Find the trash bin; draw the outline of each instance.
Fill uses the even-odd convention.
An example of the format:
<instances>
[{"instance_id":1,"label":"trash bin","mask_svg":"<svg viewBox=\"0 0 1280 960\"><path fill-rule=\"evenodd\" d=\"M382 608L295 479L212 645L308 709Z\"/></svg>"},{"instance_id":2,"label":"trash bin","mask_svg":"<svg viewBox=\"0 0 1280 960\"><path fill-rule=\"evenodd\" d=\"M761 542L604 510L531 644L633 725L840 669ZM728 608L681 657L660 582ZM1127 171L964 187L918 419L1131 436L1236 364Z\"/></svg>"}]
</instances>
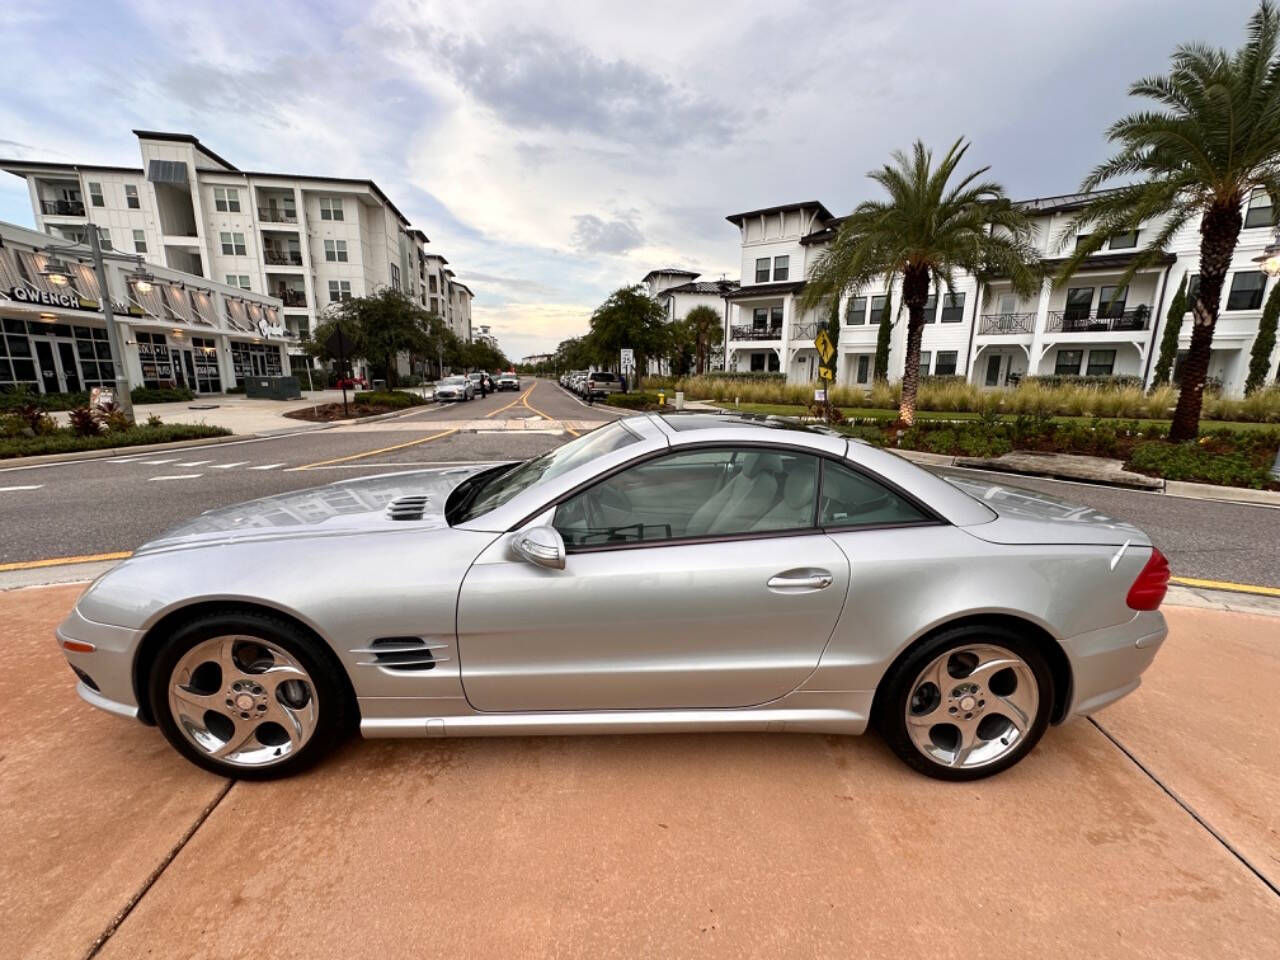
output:
<instances>
[{"instance_id":1,"label":"trash bin","mask_svg":"<svg viewBox=\"0 0 1280 960\"><path fill-rule=\"evenodd\" d=\"M386 379L374 379L372 382L372 389L375 391L386 391Z\"/></svg>"},{"instance_id":2,"label":"trash bin","mask_svg":"<svg viewBox=\"0 0 1280 960\"><path fill-rule=\"evenodd\" d=\"M675 391L674 398L675 409L678 411L683 411L684 407L684 393L681 391Z\"/></svg>"},{"instance_id":3,"label":"trash bin","mask_svg":"<svg viewBox=\"0 0 1280 960\"><path fill-rule=\"evenodd\" d=\"M292 376L250 376L243 379L246 397L250 397L281 400L292 400L301 398L301 390L297 378Z\"/></svg>"}]
</instances>

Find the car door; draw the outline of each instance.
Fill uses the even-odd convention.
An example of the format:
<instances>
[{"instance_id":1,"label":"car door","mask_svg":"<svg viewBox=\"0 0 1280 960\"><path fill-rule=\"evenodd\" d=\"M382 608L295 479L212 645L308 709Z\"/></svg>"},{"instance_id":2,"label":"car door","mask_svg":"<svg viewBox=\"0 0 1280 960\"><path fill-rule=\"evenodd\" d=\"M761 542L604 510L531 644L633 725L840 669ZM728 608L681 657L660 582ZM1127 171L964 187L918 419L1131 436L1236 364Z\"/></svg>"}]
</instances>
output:
<instances>
[{"instance_id":1,"label":"car door","mask_svg":"<svg viewBox=\"0 0 1280 960\"><path fill-rule=\"evenodd\" d=\"M458 631L463 686L471 706L484 711L557 711L744 707L777 699L797 687L813 671L840 615L848 588L849 564L842 551L815 526L818 461L812 454L787 449L722 447L676 451L631 466L557 504L552 521L567 545L564 569L547 569L514 556L504 536L478 559L465 578L459 594Z\"/></svg>"}]
</instances>

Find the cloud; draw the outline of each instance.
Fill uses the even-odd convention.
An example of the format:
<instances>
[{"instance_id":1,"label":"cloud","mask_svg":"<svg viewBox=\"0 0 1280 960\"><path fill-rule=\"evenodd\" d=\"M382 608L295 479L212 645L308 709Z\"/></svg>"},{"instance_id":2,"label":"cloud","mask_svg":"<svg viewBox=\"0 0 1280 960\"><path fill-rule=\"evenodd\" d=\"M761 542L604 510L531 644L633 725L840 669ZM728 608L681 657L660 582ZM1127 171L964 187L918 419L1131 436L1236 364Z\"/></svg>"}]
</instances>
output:
<instances>
[{"instance_id":1,"label":"cloud","mask_svg":"<svg viewBox=\"0 0 1280 960\"><path fill-rule=\"evenodd\" d=\"M643 244L645 239L639 229L629 220L623 219L603 220L599 217L591 214L583 214L574 217L575 227L571 241L574 247L582 252L590 254L622 254Z\"/></svg>"}]
</instances>

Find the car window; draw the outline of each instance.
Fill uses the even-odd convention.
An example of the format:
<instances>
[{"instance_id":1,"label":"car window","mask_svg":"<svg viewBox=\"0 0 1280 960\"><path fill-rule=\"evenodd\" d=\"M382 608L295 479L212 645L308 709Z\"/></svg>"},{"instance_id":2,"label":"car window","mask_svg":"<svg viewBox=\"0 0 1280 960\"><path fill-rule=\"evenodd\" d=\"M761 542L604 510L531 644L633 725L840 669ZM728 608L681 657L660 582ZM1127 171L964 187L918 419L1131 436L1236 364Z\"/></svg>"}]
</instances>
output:
<instances>
[{"instance_id":1,"label":"car window","mask_svg":"<svg viewBox=\"0 0 1280 960\"><path fill-rule=\"evenodd\" d=\"M446 507L446 522L456 525L495 509L535 484L561 475L598 457L637 442L639 438L620 423L616 422L587 433L547 453L502 471L490 471L464 482L450 494Z\"/></svg>"},{"instance_id":2,"label":"car window","mask_svg":"<svg viewBox=\"0 0 1280 960\"><path fill-rule=\"evenodd\" d=\"M728 448L674 453L630 467L558 505L553 523L569 548L699 537L713 537L810 528L814 525L818 468L817 457L784 449Z\"/></svg>"},{"instance_id":3,"label":"car window","mask_svg":"<svg viewBox=\"0 0 1280 960\"><path fill-rule=\"evenodd\" d=\"M831 461L824 461L819 522L823 527L852 527L878 524L913 523L931 519L907 500L871 478Z\"/></svg>"}]
</instances>

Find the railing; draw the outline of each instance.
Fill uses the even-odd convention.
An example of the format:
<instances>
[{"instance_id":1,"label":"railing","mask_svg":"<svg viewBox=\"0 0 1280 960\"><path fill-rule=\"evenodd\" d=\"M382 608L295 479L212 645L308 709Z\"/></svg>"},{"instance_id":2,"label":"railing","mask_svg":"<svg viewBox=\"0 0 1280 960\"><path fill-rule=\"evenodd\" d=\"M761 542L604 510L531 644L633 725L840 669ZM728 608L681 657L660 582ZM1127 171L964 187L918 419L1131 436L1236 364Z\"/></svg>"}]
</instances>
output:
<instances>
[{"instance_id":1,"label":"railing","mask_svg":"<svg viewBox=\"0 0 1280 960\"><path fill-rule=\"evenodd\" d=\"M733 325L730 329L730 339L736 341L781 340L782 336L781 326L757 327L749 325L743 326Z\"/></svg>"},{"instance_id":2,"label":"railing","mask_svg":"<svg viewBox=\"0 0 1280 960\"><path fill-rule=\"evenodd\" d=\"M296 212L289 212L269 207L267 208L259 208L259 219L266 222L290 224L296 224L298 220Z\"/></svg>"},{"instance_id":3,"label":"railing","mask_svg":"<svg viewBox=\"0 0 1280 960\"><path fill-rule=\"evenodd\" d=\"M815 340L820 330L825 328L825 323L811 322L809 323L794 324L792 327L792 340L807 341Z\"/></svg>"},{"instance_id":4,"label":"railing","mask_svg":"<svg viewBox=\"0 0 1280 960\"><path fill-rule=\"evenodd\" d=\"M307 307L306 291L287 289L280 292L279 296L284 306L289 307Z\"/></svg>"},{"instance_id":5,"label":"railing","mask_svg":"<svg viewBox=\"0 0 1280 960\"><path fill-rule=\"evenodd\" d=\"M1079 333L1143 331L1147 329L1150 316L1150 307L1140 306L1132 310L1121 312L1103 311L1049 311L1046 327L1046 332Z\"/></svg>"},{"instance_id":6,"label":"railing","mask_svg":"<svg viewBox=\"0 0 1280 960\"><path fill-rule=\"evenodd\" d=\"M61 200L42 200L41 205L43 214L47 215L70 216L85 217L85 207L83 201Z\"/></svg>"},{"instance_id":7,"label":"railing","mask_svg":"<svg viewBox=\"0 0 1280 960\"><path fill-rule=\"evenodd\" d=\"M1004 335L1027 334L1033 333L1036 319L1036 313L1001 313L982 315L978 335Z\"/></svg>"},{"instance_id":8,"label":"railing","mask_svg":"<svg viewBox=\"0 0 1280 960\"><path fill-rule=\"evenodd\" d=\"M302 266L302 256L300 251L282 251L266 248L264 251L264 258L267 264L274 265L285 265Z\"/></svg>"}]
</instances>

